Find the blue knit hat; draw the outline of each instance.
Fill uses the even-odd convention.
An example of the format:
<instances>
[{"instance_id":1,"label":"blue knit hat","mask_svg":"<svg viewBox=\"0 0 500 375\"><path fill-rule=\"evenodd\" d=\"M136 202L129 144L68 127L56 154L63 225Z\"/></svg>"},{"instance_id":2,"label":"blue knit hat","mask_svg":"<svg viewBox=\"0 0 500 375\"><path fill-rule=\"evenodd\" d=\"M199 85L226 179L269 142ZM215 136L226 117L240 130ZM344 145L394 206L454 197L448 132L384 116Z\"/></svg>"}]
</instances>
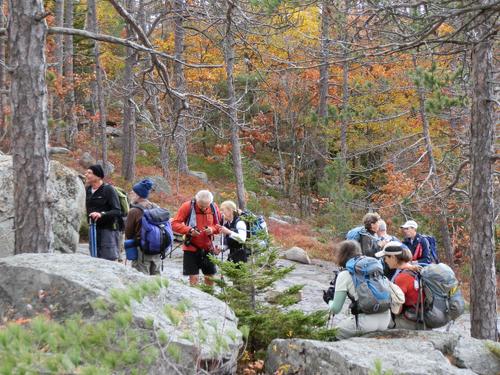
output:
<instances>
[{"instance_id":1,"label":"blue knit hat","mask_svg":"<svg viewBox=\"0 0 500 375\"><path fill-rule=\"evenodd\" d=\"M149 179L145 179L135 184L132 189L136 194L142 198L147 199L151 190L153 186L153 182Z\"/></svg>"}]
</instances>

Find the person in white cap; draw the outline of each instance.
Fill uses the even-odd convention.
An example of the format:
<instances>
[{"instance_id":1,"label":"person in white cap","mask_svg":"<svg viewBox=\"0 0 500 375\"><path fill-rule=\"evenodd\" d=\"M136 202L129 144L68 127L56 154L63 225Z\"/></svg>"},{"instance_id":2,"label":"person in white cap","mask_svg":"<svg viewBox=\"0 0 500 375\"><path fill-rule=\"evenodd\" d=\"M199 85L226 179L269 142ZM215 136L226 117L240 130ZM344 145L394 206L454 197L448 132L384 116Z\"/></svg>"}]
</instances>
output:
<instances>
[{"instance_id":1,"label":"person in white cap","mask_svg":"<svg viewBox=\"0 0 500 375\"><path fill-rule=\"evenodd\" d=\"M432 262L429 249L429 244L427 240L419 234L417 232L418 224L413 220L407 220L401 227L404 235L404 239L403 243L409 248L412 254L412 260L419 262L417 263L431 264Z\"/></svg>"}]
</instances>

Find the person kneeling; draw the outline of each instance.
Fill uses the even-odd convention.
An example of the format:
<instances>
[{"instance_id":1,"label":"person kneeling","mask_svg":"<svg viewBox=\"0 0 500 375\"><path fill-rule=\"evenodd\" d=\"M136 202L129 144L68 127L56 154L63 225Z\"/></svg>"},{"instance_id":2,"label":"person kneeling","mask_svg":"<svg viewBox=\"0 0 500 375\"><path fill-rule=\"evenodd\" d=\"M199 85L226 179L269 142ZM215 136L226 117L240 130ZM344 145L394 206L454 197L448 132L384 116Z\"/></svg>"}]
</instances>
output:
<instances>
[{"instance_id":1,"label":"person kneeling","mask_svg":"<svg viewBox=\"0 0 500 375\"><path fill-rule=\"evenodd\" d=\"M358 306L351 310L352 316L342 321L336 326L338 339L344 339L369 332L386 330L391 320L390 309L390 292L387 279L383 275L383 271L382 264L374 258L362 256L361 247L356 241L347 240L340 243L334 253L334 261L342 268L348 268L352 271L345 269L338 273L335 283L335 291L333 299L329 303L330 311L334 314L340 313L347 296L353 302L352 306ZM364 300L370 297L359 296L355 284L355 279L358 277L352 272L360 266L359 262L375 265L376 270L371 280L378 282L380 281L383 286L383 293L385 301L380 304L382 311L368 314L360 311L358 307L370 305L370 301Z\"/></svg>"}]
</instances>

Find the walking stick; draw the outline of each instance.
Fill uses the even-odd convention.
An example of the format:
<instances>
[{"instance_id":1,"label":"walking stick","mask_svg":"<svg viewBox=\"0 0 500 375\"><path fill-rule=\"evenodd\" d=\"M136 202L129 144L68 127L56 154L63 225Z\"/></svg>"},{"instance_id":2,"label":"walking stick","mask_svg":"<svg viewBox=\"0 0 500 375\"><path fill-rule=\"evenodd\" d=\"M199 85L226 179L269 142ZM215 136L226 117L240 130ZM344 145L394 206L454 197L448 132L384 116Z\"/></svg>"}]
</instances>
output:
<instances>
[{"instance_id":1,"label":"walking stick","mask_svg":"<svg viewBox=\"0 0 500 375\"><path fill-rule=\"evenodd\" d=\"M97 248L96 229L96 224L94 220L90 218L90 233L89 237L90 241L89 240L90 253L91 257L97 257Z\"/></svg>"}]
</instances>

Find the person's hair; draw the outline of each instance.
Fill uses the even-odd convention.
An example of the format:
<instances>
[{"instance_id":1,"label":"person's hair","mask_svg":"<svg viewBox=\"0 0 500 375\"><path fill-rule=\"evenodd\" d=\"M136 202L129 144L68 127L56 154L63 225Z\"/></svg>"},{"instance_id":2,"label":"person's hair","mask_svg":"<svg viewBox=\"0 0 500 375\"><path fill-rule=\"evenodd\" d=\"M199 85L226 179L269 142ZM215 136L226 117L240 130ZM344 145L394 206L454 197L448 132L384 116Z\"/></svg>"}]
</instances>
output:
<instances>
[{"instance_id":1,"label":"person's hair","mask_svg":"<svg viewBox=\"0 0 500 375\"><path fill-rule=\"evenodd\" d=\"M340 267L345 267L348 260L357 256L362 255L361 247L357 241L346 240L337 244L335 248L333 253L335 261Z\"/></svg>"},{"instance_id":2,"label":"person's hair","mask_svg":"<svg viewBox=\"0 0 500 375\"><path fill-rule=\"evenodd\" d=\"M381 219L377 222L379 222L379 231L386 231L387 229L387 225L385 221Z\"/></svg>"},{"instance_id":3,"label":"person's hair","mask_svg":"<svg viewBox=\"0 0 500 375\"><path fill-rule=\"evenodd\" d=\"M401 264L406 263L411 261L413 256L410 250L406 248L402 248L402 252L399 254L394 255L398 264Z\"/></svg>"},{"instance_id":4,"label":"person's hair","mask_svg":"<svg viewBox=\"0 0 500 375\"><path fill-rule=\"evenodd\" d=\"M236 215L238 214L238 210L237 206L235 202L230 200L229 200L222 202L220 206L221 209L226 207L230 209Z\"/></svg>"},{"instance_id":5,"label":"person's hair","mask_svg":"<svg viewBox=\"0 0 500 375\"><path fill-rule=\"evenodd\" d=\"M377 213L367 213L363 218L363 224L366 230L371 230L371 225L376 223L381 219L379 214Z\"/></svg>"},{"instance_id":6,"label":"person's hair","mask_svg":"<svg viewBox=\"0 0 500 375\"><path fill-rule=\"evenodd\" d=\"M196 201L202 201L212 203L213 201L213 195L210 191L206 190L201 190L196 193L195 198Z\"/></svg>"}]
</instances>

